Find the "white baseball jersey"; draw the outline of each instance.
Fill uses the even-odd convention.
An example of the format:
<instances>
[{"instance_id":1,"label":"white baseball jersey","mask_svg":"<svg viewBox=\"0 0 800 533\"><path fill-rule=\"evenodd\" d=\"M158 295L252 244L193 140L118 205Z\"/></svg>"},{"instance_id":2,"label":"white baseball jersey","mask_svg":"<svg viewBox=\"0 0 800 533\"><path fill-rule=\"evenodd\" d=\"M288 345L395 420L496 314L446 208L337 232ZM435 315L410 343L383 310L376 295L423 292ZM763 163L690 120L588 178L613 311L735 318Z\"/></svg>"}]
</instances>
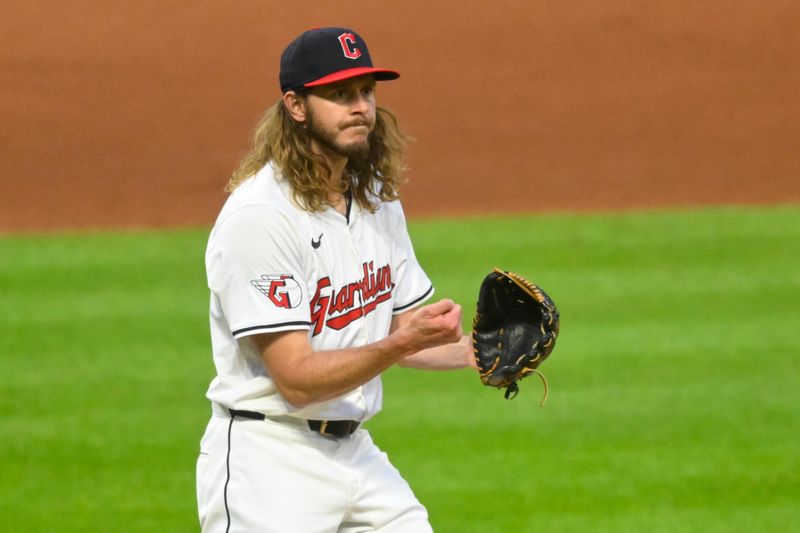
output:
<instances>
[{"instance_id":1,"label":"white baseball jersey","mask_svg":"<svg viewBox=\"0 0 800 533\"><path fill-rule=\"evenodd\" d=\"M432 284L417 261L407 231L400 202L382 203L375 213L360 209L354 201L346 217L332 208L309 214L295 203L289 185L270 164L236 188L225 204L210 235L206 255L208 285L211 292L210 319L213 356L218 375L213 379L206 397L231 409L255 411L271 416L288 415L309 419L366 421L381 409L382 390L379 376L341 397L300 408L293 407L278 393L249 335L306 329L313 351L319 351L362 346L388 336L392 316L421 304L433 294Z\"/></svg>"}]
</instances>

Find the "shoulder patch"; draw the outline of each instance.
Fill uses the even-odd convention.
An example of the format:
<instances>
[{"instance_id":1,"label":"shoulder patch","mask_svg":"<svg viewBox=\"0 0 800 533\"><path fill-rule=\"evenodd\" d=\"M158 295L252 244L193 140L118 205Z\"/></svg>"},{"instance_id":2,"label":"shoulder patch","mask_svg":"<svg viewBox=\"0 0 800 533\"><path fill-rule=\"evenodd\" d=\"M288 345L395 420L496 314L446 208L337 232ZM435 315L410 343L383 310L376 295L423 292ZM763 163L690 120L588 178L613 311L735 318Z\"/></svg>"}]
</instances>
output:
<instances>
[{"instance_id":1,"label":"shoulder patch","mask_svg":"<svg viewBox=\"0 0 800 533\"><path fill-rule=\"evenodd\" d=\"M287 274L263 274L259 279L251 280L251 285L262 294L277 307L289 309L298 307L302 300L302 293L299 283L294 279L293 275Z\"/></svg>"}]
</instances>

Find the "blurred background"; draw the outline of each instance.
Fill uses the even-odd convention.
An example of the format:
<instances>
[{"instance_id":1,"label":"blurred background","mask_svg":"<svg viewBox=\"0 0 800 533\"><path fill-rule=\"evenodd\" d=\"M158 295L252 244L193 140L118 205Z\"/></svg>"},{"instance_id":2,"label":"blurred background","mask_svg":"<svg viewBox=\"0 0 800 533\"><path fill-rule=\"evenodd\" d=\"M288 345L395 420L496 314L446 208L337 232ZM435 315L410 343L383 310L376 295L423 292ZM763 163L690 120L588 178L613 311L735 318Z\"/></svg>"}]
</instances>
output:
<instances>
[{"instance_id":1,"label":"blurred background","mask_svg":"<svg viewBox=\"0 0 800 533\"><path fill-rule=\"evenodd\" d=\"M792 0L726 2L717 0L655 2L597 1L370 1L358 3L300 1L134 1L3 1L0 15L0 231L111 226L210 225L223 199L222 186L250 143L251 133L261 113L278 99L277 66L282 48L303 30L322 25L352 26L367 40L375 64L401 71L400 81L380 85L378 102L396 110L406 131L416 139L410 151L406 208L411 215L618 208L729 203L770 203L800 200L800 101L799 5Z\"/></svg>"}]
</instances>

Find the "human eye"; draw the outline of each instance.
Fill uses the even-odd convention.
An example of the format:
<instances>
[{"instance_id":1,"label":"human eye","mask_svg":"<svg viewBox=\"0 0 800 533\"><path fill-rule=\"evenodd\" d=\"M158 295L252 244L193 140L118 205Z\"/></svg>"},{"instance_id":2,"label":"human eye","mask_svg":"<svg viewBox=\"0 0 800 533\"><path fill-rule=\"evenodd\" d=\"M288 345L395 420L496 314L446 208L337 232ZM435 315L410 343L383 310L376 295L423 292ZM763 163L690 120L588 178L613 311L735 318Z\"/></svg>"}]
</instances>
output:
<instances>
[{"instance_id":1,"label":"human eye","mask_svg":"<svg viewBox=\"0 0 800 533\"><path fill-rule=\"evenodd\" d=\"M349 97L349 92L343 88L335 89L331 94L331 99L338 101L346 101Z\"/></svg>"}]
</instances>

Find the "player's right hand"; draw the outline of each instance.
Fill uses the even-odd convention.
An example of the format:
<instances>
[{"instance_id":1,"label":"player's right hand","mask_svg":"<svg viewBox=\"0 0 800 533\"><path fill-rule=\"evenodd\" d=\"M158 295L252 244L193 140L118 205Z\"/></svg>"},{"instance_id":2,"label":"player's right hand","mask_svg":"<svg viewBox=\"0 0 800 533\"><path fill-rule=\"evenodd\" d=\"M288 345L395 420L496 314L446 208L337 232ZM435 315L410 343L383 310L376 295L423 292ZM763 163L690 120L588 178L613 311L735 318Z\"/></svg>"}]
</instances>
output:
<instances>
[{"instance_id":1,"label":"player's right hand","mask_svg":"<svg viewBox=\"0 0 800 533\"><path fill-rule=\"evenodd\" d=\"M408 343L412 353L423 349L456 342L462 338L463 332L461 324L462 310L461 306L449 299L444 299L435 303L424 306L411 312L410 316L396 333L403 335Z\"/></svg>"}]
</instances>

